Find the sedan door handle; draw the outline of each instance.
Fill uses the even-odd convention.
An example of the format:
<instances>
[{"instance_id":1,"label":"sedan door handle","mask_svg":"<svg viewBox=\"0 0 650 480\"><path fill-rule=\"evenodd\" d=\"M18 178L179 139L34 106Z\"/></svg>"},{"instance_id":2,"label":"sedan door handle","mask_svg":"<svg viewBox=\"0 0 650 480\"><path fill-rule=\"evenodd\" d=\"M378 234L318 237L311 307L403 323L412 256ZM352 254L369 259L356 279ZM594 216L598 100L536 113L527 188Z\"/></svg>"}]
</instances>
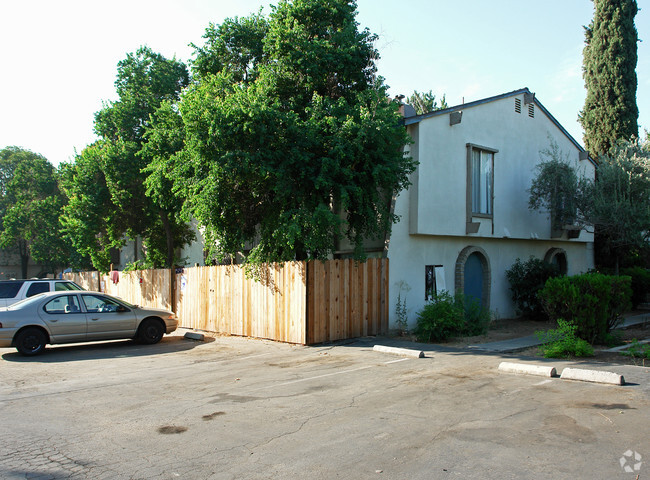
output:
<instances>
[{"instance_id":1,"label":"sedan door handle","mask_svg":"<svg viewBox=\"0 0 650 480\"><path fill-rule=\"evenodd\" d=\"M92 321L97 321L100 319L98 318L91 318Z\"/></svg>"}]
</instances>

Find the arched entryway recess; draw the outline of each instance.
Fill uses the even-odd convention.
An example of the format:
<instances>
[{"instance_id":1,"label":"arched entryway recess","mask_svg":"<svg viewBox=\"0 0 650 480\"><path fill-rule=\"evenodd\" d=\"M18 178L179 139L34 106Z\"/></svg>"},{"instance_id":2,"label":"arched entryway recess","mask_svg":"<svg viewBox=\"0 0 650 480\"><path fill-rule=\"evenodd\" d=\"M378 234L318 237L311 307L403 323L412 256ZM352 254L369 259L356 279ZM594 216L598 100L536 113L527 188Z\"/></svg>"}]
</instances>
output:
<instances>
[{"instance_id":1,"label":"arched entryway recess","mask_svg":"<svg viewBox=\"0 0 650 480\"><path fill-rule=\"evenodd\" d=\"M548 250L544 258L544 261L556 265L562 275L566 275L568 271L568 262L567 255L565 249L555 247Z\"/></svg>"},{"instance_id":2,"label":"arched entryway recess","mask_svg":"<svg viewBox=\"0 0 650 480\"><path fill-rule=\"evenodd\" d=\"M473 246L468 246L461 251L457 259L455 269L455 290L478 299L483 307L490 309L491 277L491 270L487 254L481 247Z\"/></svg>"}]
</instances>

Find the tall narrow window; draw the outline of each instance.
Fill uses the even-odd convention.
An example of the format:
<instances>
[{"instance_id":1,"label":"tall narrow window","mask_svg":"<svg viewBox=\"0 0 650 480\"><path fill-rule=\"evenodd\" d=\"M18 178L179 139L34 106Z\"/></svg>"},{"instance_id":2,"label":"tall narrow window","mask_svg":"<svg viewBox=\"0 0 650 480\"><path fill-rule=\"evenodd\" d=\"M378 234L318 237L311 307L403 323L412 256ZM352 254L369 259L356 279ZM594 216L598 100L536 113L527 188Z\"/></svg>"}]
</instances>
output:
<instances>
[{"instance_id":1,"label":"tall narrow window","mask_svg":"<svg viewBox=\"0 0 650 480\"><path fill-rule=\"evenodd\" d=\"M446 289L444 274L444 267L441 265L425 265L425 301L431 301L437 294Z\"/></svg>"},{"instance_id":2,"label":"tall narrow window","mask_svg":"<svg viewBox=\"0 0 650 480\"><path fill-rule=\"evenodd\" d=\"M435 270L433 265L425 265L425 301L430 301L434 298L436 291Z\"/></svg>"},{"instance_id":3,"label":"tall narrow window","mask_svg":"<svg viewBox=\"0 0 650 480\"><path fill-rule=\"evenodd\" d=\"M494 153L476 148L472 148L471 165L471 186L472 208L472 213L477 214L492 215L493 173L493 169Z\"/></svg>"}]
</instances>

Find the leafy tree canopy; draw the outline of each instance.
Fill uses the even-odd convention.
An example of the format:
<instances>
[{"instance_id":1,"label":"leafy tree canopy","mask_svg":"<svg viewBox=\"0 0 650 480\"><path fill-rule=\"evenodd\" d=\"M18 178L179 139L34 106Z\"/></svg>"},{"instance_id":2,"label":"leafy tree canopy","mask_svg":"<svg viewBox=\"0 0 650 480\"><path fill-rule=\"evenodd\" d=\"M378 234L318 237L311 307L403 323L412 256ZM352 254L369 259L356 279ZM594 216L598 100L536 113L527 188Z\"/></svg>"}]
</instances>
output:
<instances>
[{"instance_id":1,"label":"leafy tree canopy","mask_svg":"<svg viewBox=\"0 0 650 480\"><path fill-rule=\"evenodd\" d=\"M70 199L63 221L68 235L79 250L91 256L96 269L108 270L110 263L110 249L123 246L125 237L143 236L148 265L154 267L171 266L174 262L174 250L192 238L189 228L179 216L181 203L167 201L162 189L169 186L158 183L154 187L144 184L148 174L144 172L156 155L169 154L170 145L159 145L157 154L143 152L143 147L148 130L153 130L157 111L163 104L178 101L181 91L189 82L189 74L185 65L174 59L169 60L144 46L119 63L115 86L120 100L108 103L95 115L95 131L100 139L81 153L64 183L66 192Z\"/></svg>"},{"instance_id":2,"label":"leafy tree canopy","mask_svg":"<svg viewBox=\"0 0 650 480\"><path fill-rule=\"evenodd\" d=\"M556 146L551 148L551 158L539 164L537 177L533 181L530 190L529 209L549 211L564 224L571 223L587 228L595 228L604 243L604 249L616 260L616 266L625 253L633 249L648 247L650 237L650 149L648 144L636 140L631 142L620 141L610 149L609 154L601 157L594 180L589 180L576 173L575 168L568 163Z\"/></svg>"},{"instance_id":3,"label":"leafy tree canopy","mask_svg":"<svg viewBox=\"0 0 650 480\"><path fill-rule=\"evenodd\" d=\"M58 220L65 200L58 189L56 170L43 156L18 147L8 147L0 151L0 248L13 249L21 256L21 273L24 279L27 275L28 262L30 258L50 271L67 263L69 248L60 235Z\"/></svg>"},{"instance_id":4,"label":"leafy tree canopy","mask_svg":"<svg viewBox=\"0 0 650 480\"><path fill-rule=\"evenodd\" d=\"M638 37L634 22L638 9L636 0L594 0L594 17L589 26L585 28L585 47L583 53L583 75L587 92L584 108L578 117L585 131L584 139L586 148L594 158L606 153L619 139L628 140L638 136L638 109L636 101L637 81L636 69Z\"/></svg>"},{"instance_id":5,"label":"leafy tree canopy","mask_svg":"<svg viewBox=\"0 0 650 480\"><path fill-rule=\"evenodd\" d=\"M564 225L585 224L585 220L581 216L582 212L578 207L580 194L584 186L584 178L579 176L570 162L568 156L564 155L555 141L551 140L550 148L540 151L541 162L536 166L537 174L530 186L529 209L534 210L541 210L551 214L552 228L556 230L562 229Z\"/></svg>"},{"instance_id":6,"label":"leafy tree canopy","mask_svg":"<svg viewBox=\"0 0 650 480\"><path fill-rule=\"evenodd\" d=\"M110 249L123 246L123 235L126 225L122 223L124 218L111 200L111 195L102 166L104 157L109 154L105 152L106 142L98 141L83 150L76 158L74 164L68 164L62 169L61 186L68 199L61 221L64 232L78 252L90 258L94 267L108 272L110 263Z\"/></svg>"},{"instance_id":7,"label":"leafy tree canopy","mask_svg":"<svg viewBox=\"0 0 650 480\"><path fill-rule=\"evenodd\" d=\"M247 82L252 81L257 77L259 65L266 63L263 41L268 32L268 20L259 13L241 18L226 19L221 25L210 24L203 37L206 43L202 46L191 45L195 48L194 59L191 64L195 77L200 78L226 71L232 74L235 82Z\"/></svg>"},{"instance_id":8,"label":"leafy tree canopy","mask_svg":"<svg viewBox=\"0 0 650 480\"><path fill-rule=\"evenodd\" d=\"M397 105L387 99L385 85L374 76L377 53L372 43L376 37L366 30L359 31L356 17L356 3L342 0L295 0L279 2L268 19L268 30L262 38L263 57L255 66L254 80L239 73L240 69L222 68L209 76L201 69L200 81L190 87L180 103L179 108L185 131L185 149L174 157L173 172L176 193L187 200L186 211L197 219L213 254L221 259L249 252L248 261L259 262L324 257L333 252L336 239L345 236L356 245L358 257L363 257L363 238L382 236L397 219L390 208L393 193L407 186L414 163L401 152L408 139L397 112ZM229 38L219 39L224 29L210 26L210 42L195 56L208 59L211 46L227 43ZM236 65L252 64L242 58ZM215 58L223 58L218 50Z\"/></svg>"},{"instance_id":9,"label":"leafy tree canopy","mask_svg":"<svg viewBox=\"0 0 650 480\"><path fill-rule=\"evenodd\" d=\"M607 248L616 259L617 264L624 254L632 249L647 247L650 239L650 145L635 140L628 142L620 142L612 147L608 155L601 157L595 180L585 192L586 199L582 201L585 216L595 225Z\"/></svg>"},{"instance_id":10,"label":"leafy tree canopy","mask_svg":"<svg viewBox=\"0 0 650 480\"><path fill-rule=\"evenodd\" d=\"M415 90L412 95L406 99L406 103L414 107L415 111L419 115L434 111L449 108L444 94L440 100L440 105L438 105L438 101L435 94L431 91L421 93Z\"/></svg>"}]
</instances>

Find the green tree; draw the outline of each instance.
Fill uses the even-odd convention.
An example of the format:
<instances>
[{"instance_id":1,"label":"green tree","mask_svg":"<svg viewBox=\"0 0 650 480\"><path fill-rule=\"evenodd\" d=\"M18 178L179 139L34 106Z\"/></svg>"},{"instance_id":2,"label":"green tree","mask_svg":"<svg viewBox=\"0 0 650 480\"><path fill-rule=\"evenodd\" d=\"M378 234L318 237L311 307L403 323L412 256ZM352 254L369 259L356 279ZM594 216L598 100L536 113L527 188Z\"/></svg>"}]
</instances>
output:
<instances>
[{"instance_id":1,"label":"green tree","mask_svg":"<svg viewBox=\"0 0 650 480\"><path fill-rule=\"evenodd\" d=\"M585 47L583 53L583 75L587 92L584 108L578 117L585 131L584 139L586 148L594 158L606 153L620 139L629 140L638 135L638 109L636 101L637 79L636 72L638 35L633 21L638 9L636 0L593 0L595 9L593 21L585 29Z\"/></svg>"},{"instance_id":2,"label":"green tree","mask_svg":"<svg viewBox=\"0 0 650 480\"><path fill-rule=\"evenodd\" d=\"M630 142L620 142L611 149L608 155L601 157L594 182L589 185L584 194L585 198L581 203L586 216L595 227L601 243L599 247L605 258L613 258L616 274L622 260L627 253L648 246L650 238L650 146L637 140Z\"/></svg>"},{"instance_id":3,"label":"green tree","mask_svg":"<svg viewBox=\"0 0 650 480\"><path fill-rule=\"evenodd\" d=\"M199 78L225 71L232 73L234 82L249 82L257 78L258 66L266 62L263 41L268 32L268 21L260 12L247 17L227 19L220 25L210 24L204 36L205 42L203 46L192 45L195 49L194 58L191 64L194 76Z\"/></svg>"},{"instance_id":4,"label":"green tree","mask_svg":"<svg viewBox=\"0 0 650 480\"><path fill-rule=\"evenodd\" d=\"M636 249L649 247L650 237L650 145L637 140L629 142L619 141L607 155L601 157L594 180L587 179L577 173L557 148L550 148L551 158L538 165L538 175L533 179L530 191L529 206L530 210L543 210L551 212L551 217L560 221L556 226L569 223L598 231L602 258L613 259L617 274L620 262L626 254Z\"/></svg>"},{"instance_id":5,"label":"green tree","mask_svg":"<svg viewBox=\"0 0 650 480\"><path fill-rule=\"evenodd\" d=\"M146 175L144 182L146 194L156 207L158 218L149 226L150 230L145 236L149 239L151 250L151 262L155 265L171 265L174 258L174 252L177 247L189 243L194 239L194 235L182 214L184 198L180 196L174 195L173 159L176 154L181 151L184 145L184 126L176 105L166 101L160 107L151 117L151 124L145 135L145 141L139 154L148 165L141 172ZM164 231L164 236L157 234L156 230Z\"/></svg>"},{"instance_id":6,"label":"green tree","mask_svg":"<svg viewBox=\"0 0 650 480\"><path fill-rule=\"evenodd\" d=\"M100 140L85 148L76 158L74 164L68 164L63 168L61 178L61 187L68 199L61 220L63 231L78 252L90 258L94 267L108 272L110 264L110 251L123 245L123 232L125 227L121 213L113 204L102 166L103 158L107 155L104 151L108 143Z\"/></svg>"},{"instance_id":7,"label":"green tree","mask_svg":"<svg viewBox=\"0 0 650 480\"><path fill-rule=\"evenodd\" d=\"M540 163L536 166L537 174L533 180L529 189L529 209L545 211L550 215L553 230L561 230L566 225L584 225L589 223L583 217L583 210L578 209L582 191L585 185L583 177L579 175L569 161L568 156L563 154L555 141L551 140L550 148L540 151Z\"/></svg>"},{"instance_id":8,"label":"green tree","mask_svg":"<svg viewBox=\"0 0 650 480\"><path fill-rule=\"evenodd\" d=\"M28 274L28 265L30 257L47 271L54 272L56 268L66 264L69 254L69 247L61 237L58 221L65 200L58 188L56 170L43 156L18 147L7 147L0 152L0 248L13 249L21 256L21 277L26 278Z\"/></svg>"},{"instance_id":9,"label":"green tree","mask_svg":"<svg viewBox=\"0 0 650 480\"><path fill-rule=\"evenodd\" d=\"M345 236L354 243L358 257L363 257L363 238L380 236L397 220L390 207L393 193L407 186L413 162L402 154L402 147L409 139L400 125L396 104L388 100L385 86L375 75L376 52L372 43L376 37L366 30L359 31L356 17L356 3L340 0L296 0L280 2L270 15L267 34L263 38L264 61L254 67L258 73L253 82L225 68L211 76L201 75L200 82L190 88L180 103L180 112L185 128L185 149L174 158L175 192L187 200L187 211L203 226L207 245L218 258L233 257L241 252L248 253L248 262L261 262L324 257L333 251L336 239Z\"/></svg>"},{"instance_id":10,"label":"green tree","mask_svg":"<svg viewBox=\"0 0 650 480\"><path fill-rule=\"evenodd\" d=\"M414 107L418 115L448 108L445 95L444 94L440 100L440 105L438 105L438 100L431 90L428 92L422 92L414 91L412 95L406 99L406 103Z\"/></svg>"},{"instance_id":11,"label":"green tree","mask_svg":"<svg viewBox=\"0 0 650 480\"><path fill-rule=\"evenodd\" d=\"M119 100L105 104L95 117L95 131L100 139L82 152L65 184L65 189L71 200L65 212L64 223L68 234L78 249L91 256L96 268L107 270L110 263L110 249L122 246L125 237L142 236L146 252L146 263L153 267L170 266L174 263L174 250L184 244L191 236L189 227L177 217L180 206L163 201L161 192L148 197L145 182L148 173L143 172L151 158L142 152L146 131L152 128L152 116L163 103L178 101L181 90L190 82L186 65L174 59L170 60L143 46L135 53L128 54L126 59L118 63L117 78L115 84ZM88 222L88 215L94 221Z\"/></svg>"}]
</instances>

